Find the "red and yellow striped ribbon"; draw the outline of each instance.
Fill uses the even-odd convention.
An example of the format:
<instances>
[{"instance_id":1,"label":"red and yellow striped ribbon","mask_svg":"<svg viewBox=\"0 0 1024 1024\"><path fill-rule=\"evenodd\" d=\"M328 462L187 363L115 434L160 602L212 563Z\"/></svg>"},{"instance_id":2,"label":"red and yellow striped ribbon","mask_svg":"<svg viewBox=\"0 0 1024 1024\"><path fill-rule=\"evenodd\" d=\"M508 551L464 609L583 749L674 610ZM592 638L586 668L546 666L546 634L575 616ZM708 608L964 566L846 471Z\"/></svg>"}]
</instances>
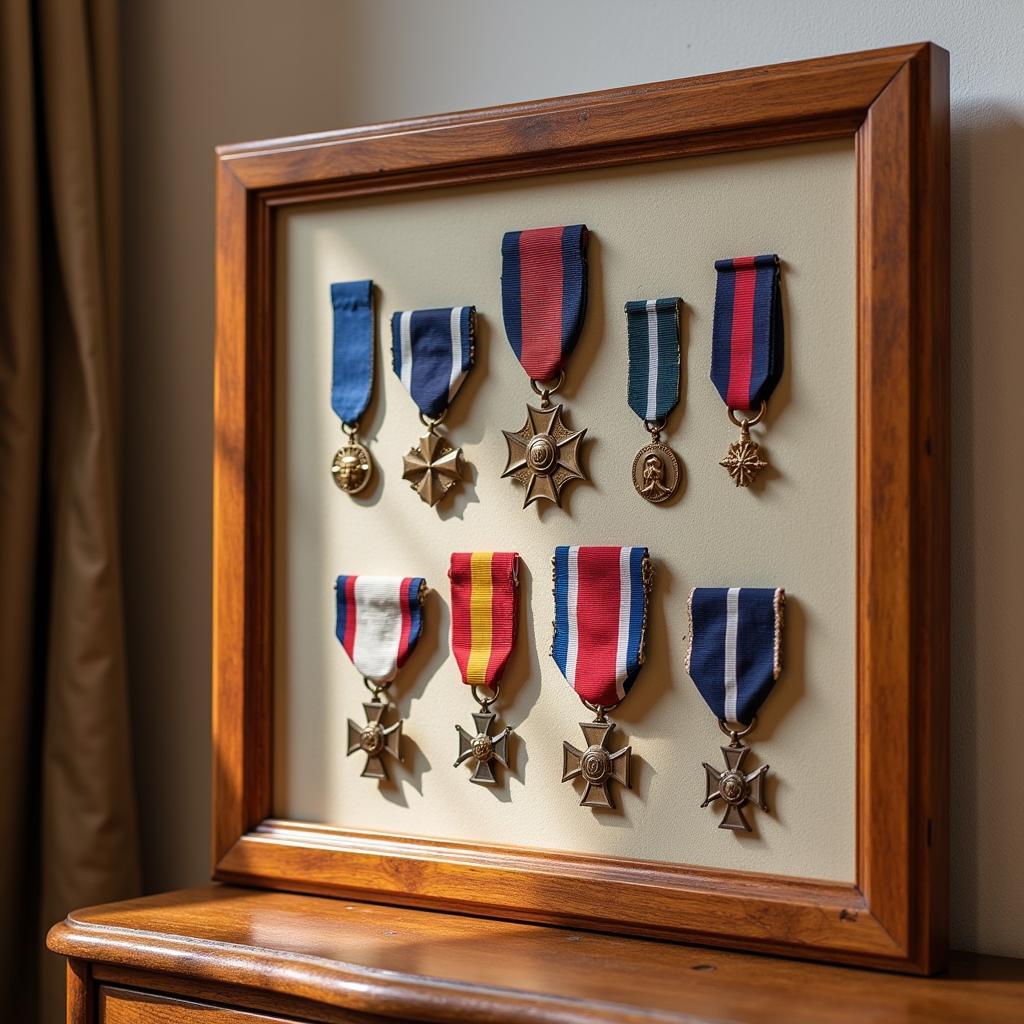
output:
<instances>
[{"instance_id":1,"label":"red and yellow striped ribbon","mask_svg":"<svg viewBox=\"0 0 1024 1024\"><path fill-rule=\"evenodd\" d=\"M518 554L510 552L452 553L449 575L452 599L452 647L465 684L494 686L499 681L515 643L518 617Z\"/></svg>"}]
</instances>

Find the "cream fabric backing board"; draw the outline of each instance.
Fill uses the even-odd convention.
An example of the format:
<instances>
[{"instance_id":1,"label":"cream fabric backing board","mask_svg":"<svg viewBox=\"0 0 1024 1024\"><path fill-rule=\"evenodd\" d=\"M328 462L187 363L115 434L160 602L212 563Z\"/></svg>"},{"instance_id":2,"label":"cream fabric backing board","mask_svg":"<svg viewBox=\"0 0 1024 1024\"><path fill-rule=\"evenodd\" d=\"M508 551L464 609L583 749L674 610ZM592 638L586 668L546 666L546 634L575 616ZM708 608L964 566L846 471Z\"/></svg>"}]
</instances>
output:
<instances>
[{"instance_id":1,"label":"cream fabric backing board","mask_svg":"<svg viewBox=\"0 0 1024 1024\"><path fill-rule=\"evenodd\" d=\"M279 224L275 569L274 813L276 817L387 832L849 881L855 873L855 162L852 144L842 141L322 204L281 212ZM655 564L647 663L627 701L614 713L616 745L633 744L634 789L616 789L617 812L579 808L579 792L560 782L563 739L582 745L578 722L591 720L549 656L553 615L550 559L556 544L647 544ZM521 427L527 402L537 403L501 327L500 242L505 230L584 222L591 228L588 314L561 396L570 428L588 427L584 463L591 481L569 485L562 506L522 509L523 489L501 477L506 449L501 430ZM691 586L783 586L788 598L782 674L750 738L756 764L770 763L769 814L752 809L753 834L718 830L719 811L701 807L704 759L718 767L725 738L685 671L686 598ZM718 462L738 433L708 377L717 258L779 252L786 326L786 373L754 438L764 442L773 469L750 491L737 490ZM475 705L450 653L448 559L452 550L516 550L522 555L520 637L502 688L499 723L513 726L512 767L495 790L470 784L468 766L454 768L457 722L470 729ZM362 721L367 690L335 637L334 578L339 574L424 575L430 586L423 638L392 689L406 724L405 763L383 785L360 777L363 755L346 756L346 718ZM443 429L469 462L464 485L433 511L401 479L402 456L423 432L413 402L391 370L389 319L393 310L476 304L478 356ZM667 506L652 507L635 494L629 477L632 458L649 437L626 403L625 300L674 295L684 298L682 399L664 434L685 465L683 493ZM368 492L355 500L335 489L328 468L343 436L330 406L332 320L328 284L370 277L377 283L377 387L362 433L380 474Z\"/></svg>"}]
</instances>

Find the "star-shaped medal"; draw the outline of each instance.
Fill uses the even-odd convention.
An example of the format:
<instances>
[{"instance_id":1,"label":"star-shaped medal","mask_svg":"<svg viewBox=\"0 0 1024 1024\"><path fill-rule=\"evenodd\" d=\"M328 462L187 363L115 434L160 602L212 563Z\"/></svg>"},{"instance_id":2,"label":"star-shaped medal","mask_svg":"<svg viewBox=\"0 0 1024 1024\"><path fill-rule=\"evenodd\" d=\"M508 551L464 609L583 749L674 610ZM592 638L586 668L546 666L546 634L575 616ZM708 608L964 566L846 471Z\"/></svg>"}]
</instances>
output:
<instances>
[{"instance_id":1,"label":"star-shaped medal","mask_svg":"<svg viewBox=\"0 0 1024 1024\"><path fill-rule=\"evenodd\" d=\"M476 730L476 735L471 735L459 725L455 725L459 735L459 755L454 763L456 767L472 757L476 760L475 770L469 781L484 785L497 785L497 779L492 765L495 761L508 768L508 739L512 731L508 726L498 734L493 736L489 732L497 716L489 711L472 714Z\"/></svg>"},{"instance_id":2,"label":"star-shaped medal","mask_svg":"<svg viewBox=\"0 0 1024 1024\"><path fill-rule=\"evenodd\" d=\"M717 800L723 800L726 805L725 813L718 827L736 831L751 831L751 827L741 809L751 801L764 811L768 810L764 789L764 781L770 766L764 764L753 773L745 774L742 770L742 764L750 749L740 743L720 747L726 762L726 771L720 772L707 763L703 763L706 775L706 796L701 806L705 807Z\"/></svg>"},{"instance_id":3,"label":"star-shaped medal","mask_svg":"<svg viewBox=\"0 0 1024 1024\"><path fill-rule=\"evenodd\" d=\"M761 470L767 467L768 463L763 457L761 447L750 438L749 430L744 420L740 439L730 445L727 455L719 464L728 471L737 487L748 487Z\"/></svg>"},{"instance_id":4,"label":"star-shaped medal","mask_svg":"<svg viewBox=\"0 0 1024 1024\"><path fill-rule=\"evenodd\" d=\"M615 781L628 789L630 785L631 746L627 746L613 753L607 749L607 740L614 727L610 721L579 723L589 745L586 751L580 751L567 741L563 741L563 783L581 776L586 785L579 805L597 808L615 808L611 791L611 783Z\"/></svg>"},{"instance_id":5,"label":"star-shaped medal","mask_svg":"<svg viewBox=\"0 0 1024 1024\"><path fill-rule=\"evenodd\" d=\"M360 776L382 780L387 779L388 775L383 759L385 753L401 762L400 745L402 725L401 720L388 727L381 726L381 720L388 705L382 702L368 702L363 704L367 722L364 727L348 719L348 755L361 751L367 755L367 761Z\"/></svg>"},{"instance_id":6,"label":"star-shaped medal","mask_svg":"<svg viewBox=\"0 0 1024 1024\"><path fill-rule=\"evenodd\" d=\"M560 494L562 487L572 480L587 479L579 464L579 449L587 429L573 432L567 429L562 421L562 405L552 408L540 409L528 405L526 423L518 432L503 431L508 449L508 461L502 476L512 478L526 487L524 507L540 499L551 501L560 506Z\"/></svg>"},{"instance_id":7,"label":"star-shaped medal","mask_svg":"<svg viewBox=\"0 0 1024 1024\"><path fill-rule=\"evenodd\" d=\"M413 489L418 493L422 500L433 508L461 478L461 448L453 448L443 436L430 432L418 440L418 446L411 449L403 459L403 479L409 480Z\"/></svg>"}]
</instances>

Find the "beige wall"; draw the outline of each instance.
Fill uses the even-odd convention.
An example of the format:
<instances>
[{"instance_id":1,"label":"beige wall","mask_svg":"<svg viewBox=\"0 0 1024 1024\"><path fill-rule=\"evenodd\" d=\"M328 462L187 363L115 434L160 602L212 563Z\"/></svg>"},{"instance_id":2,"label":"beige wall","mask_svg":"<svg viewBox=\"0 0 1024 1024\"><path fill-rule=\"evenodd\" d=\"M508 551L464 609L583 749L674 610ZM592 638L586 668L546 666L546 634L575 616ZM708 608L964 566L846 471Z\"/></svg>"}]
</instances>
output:
<instances>
[{"instance_id":1,"label":"beige wall","mask_svg":"<svg viewBox=\"0 0 1024 1024\"><path fill-rule=\"evenodd\" d=\"M1019 380L1024 379L1024 347L1020 343L1017 254L1024 227L1019 171L1024 161L1024 85L1017 59L1024 43L1024 9L1014 0L978 4L940 0L893 5L880 0L831 7L827 20L810 0L787 3L577 0L466 0L330 2L326 0L125 0L124 15L127 202L126 538L130 657L147 886L153 890L198 882L208 876L210 515L213 201L212 150L214 144L673 77L928 38L951 50L953 82L953 365L954 369L953 938L962 947L1024 956L1023 798L1016 789L1024 698L1016 633L1024 610L1024 553L1017 524L1024 491L1024 463L1014 451Z\"/></svg>"}]
</instances>

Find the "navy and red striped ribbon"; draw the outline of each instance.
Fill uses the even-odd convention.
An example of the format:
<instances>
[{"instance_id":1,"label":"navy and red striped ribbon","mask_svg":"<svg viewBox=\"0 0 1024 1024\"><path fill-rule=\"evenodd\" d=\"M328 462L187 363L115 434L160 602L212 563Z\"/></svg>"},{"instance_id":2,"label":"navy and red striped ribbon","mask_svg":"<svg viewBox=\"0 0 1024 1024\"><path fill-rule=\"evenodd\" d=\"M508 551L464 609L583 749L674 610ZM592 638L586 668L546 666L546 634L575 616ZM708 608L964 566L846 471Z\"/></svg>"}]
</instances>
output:
<instances>
[{"instance_id":1,"label":"navy and red striped ribbon","mask_svg":"<svg viewBox=\"0 0 1024 1024\"><path fill-rule=\"evenodd\" d=\"M502 301L505 330L514 353L532 380L545 381L557 376L574 347L582 330L587 303L587 226L580 224L507 232L502 239Z\"/></svg>"},{"instance_id":2,"label":"navy and red striped ribbon","mask_svg":"<svg viewBox=\"0 0 1024 1024\"><path fill-rule=\"evenodd\" d=\"M755 409L770 396L782 376L784 357L784 332L780 295L779 260L776 254L718 260L715 264L718 274L713 328L711 378L723 400L729 408L739 410Z\"/></svg>"}]
</instances>

